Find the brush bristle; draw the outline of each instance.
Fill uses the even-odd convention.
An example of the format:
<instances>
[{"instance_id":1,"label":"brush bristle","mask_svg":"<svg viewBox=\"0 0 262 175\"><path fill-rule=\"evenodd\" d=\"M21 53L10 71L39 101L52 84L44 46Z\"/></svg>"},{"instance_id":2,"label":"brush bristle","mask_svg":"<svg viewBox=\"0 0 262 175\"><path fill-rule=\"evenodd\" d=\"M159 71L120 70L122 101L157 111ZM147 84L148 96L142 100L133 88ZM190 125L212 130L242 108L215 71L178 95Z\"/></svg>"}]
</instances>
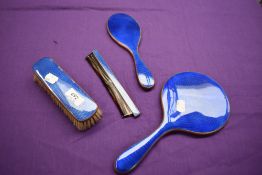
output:
<instances>
[{"instance_id":1,"label":"brush bristle","mask_svg":"<svg viewBox=\"0 0 262 175\"><path fill-rule=\"evenodd\" d=\"M92 127L94 125L101 119L102 113L100 109L98 107L97 109L93 116L83 121L79 121L73 116L71 112L68 111L65 107L57 98L46 86L39 77L35 74L33 76L34 81L41 87L43 88L45 92L49 95L56 105L60 108L73 124L74 125L75 125L78 130L83 131L87 129Z\"/></svg>"}]
</instances>

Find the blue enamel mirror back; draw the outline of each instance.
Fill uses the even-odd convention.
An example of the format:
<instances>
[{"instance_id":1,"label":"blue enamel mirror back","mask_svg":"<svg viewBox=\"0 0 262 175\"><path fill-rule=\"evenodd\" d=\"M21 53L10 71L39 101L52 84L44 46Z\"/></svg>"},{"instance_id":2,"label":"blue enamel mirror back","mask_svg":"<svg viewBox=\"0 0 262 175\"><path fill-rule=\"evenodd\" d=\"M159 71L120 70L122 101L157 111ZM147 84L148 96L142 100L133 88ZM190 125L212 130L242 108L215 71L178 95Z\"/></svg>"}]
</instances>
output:
<instances>
[{"instance_id":1,"label":"blue enamel mirror back","mask_svg":"<svg viewBox=\"0 0 262 175\"><path fill-rule=\"evenodd\" d=\"M221 129L226 123L229 117L230 108L228 98L221 86L216 81L205 75L193 72L184 72L171 77L163 87L161 94L161 99L163 110L163 120L160 126L150 135L141 141L129 148L117 158L115 165L115 170L120 173L126 173L134 169L152 147L162 136L171 131L183 131L195 134L201 134L201 135L213 133Z\"/></svg>"},{"instance_id":2,"label":"blue enamel mirror back","mask_svg":"<svg viewBox=\"0 0 262 175\"><path fill-rule=\"evenodd\" d=\"M229 113L230 108L228 99L224 91L219 84L212 79L205 75L198 73L188 72L184 72L170 78L164 86L162 90L162 101L163 105L164 119L173 124L174 129L184 130L195 133L204 134L214 132L222 127L228 119Z\"/></svg>"}]
</instances>

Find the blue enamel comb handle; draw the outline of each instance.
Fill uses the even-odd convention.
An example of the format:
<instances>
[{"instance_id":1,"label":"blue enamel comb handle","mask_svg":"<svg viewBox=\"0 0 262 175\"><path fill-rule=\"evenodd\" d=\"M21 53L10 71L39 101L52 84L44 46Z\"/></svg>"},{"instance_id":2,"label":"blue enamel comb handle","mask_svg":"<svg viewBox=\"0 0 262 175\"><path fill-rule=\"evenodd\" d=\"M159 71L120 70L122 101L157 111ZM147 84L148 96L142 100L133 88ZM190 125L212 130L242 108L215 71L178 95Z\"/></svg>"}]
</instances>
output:
<instances>
[{"instance_id":1,"label":"blue enamel comb handle","mask_svg":"<svg viewBox=\"0 0 262 175\"><path fill-rule=\"evenodd\" d=\"M151 72L150 71L143 62L140 57L138 52L138 48L141 36L141 31L139 26L137 22L130 16L126 14L118 13L120 14L115 14L110 17L107 24L108 32L113 40L121 46L127 49L132 55L135 63L137 76L139 83L142 87L146 89L150 89L154 87L155 82Z\"/></svg>"},{"instance_id":2,"label":"blue enamel comb handle","mask_svg":"<svg viewBox=\"0 0 262 175\"><path fill-rule=\"evenodd\" d=\"M137 118L140 114L140 113L136 106L120 83L115 76L112 71L103 58L96 49L93 52L86 57L86 59L91 65L96 72L100 77L103 82L106 86L114 100L117 104L123 114L124 118L125 117L132 115Z\"/></svg>"},{"instance_id":3,"label":"blue enamel comb handle","mask_svg":"<svg viewBox=\"0 0 262 175\"><path fill-rule=\"evenodd\" d=\"M149 151L152 147L162 136L171 131L183 131L188 133L204 135L219 131L226 123L229 117L229 112L230 110L228 98L220 85L208 76L199 73L189 72L183 72L172 77L167 81L162 90L161 96L163 111L163 120L160 126L150 135L141 141L129 148L117 158L115 165L115 170L120 173L126 173L134 169Z\"/></svg>"},{"instance_id":4,"label":"blue enamel comb handle","mask_svg":"<svg viewBox=\"0 0 262 175\"><path fill-rule=\"evenodd\" d=\"M70 76L63 71L61 67L56 64L51 58L45 58L41 59L33 65L34 79L51 97L54 101L62 110L76 127L80 130L84 130L91 127L93 125L99 120L101 119L101 114L102 114L97 105L71 78Z\"/></svg>"}]
</instances>

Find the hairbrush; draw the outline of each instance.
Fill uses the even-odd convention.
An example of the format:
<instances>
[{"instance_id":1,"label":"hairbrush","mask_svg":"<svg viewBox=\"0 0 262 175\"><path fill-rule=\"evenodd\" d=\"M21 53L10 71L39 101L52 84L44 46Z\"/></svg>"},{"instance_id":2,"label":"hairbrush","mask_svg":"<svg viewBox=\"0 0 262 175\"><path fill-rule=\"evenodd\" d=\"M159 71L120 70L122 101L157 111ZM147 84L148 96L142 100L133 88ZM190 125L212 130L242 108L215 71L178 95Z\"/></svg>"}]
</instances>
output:
<instances>
[{"instance_id":1,"label":"hairbrush","mask_svg":"<svg viewBox=\"0 0 262 175\"><path fill-rule=\"evenodd\" d=\"M79 86L69 75L64 72L62 68L53 61L53 59L45 57L36 62L33 66L34 77L34 81L38 83L51 97L53 100L61 109L74 125L80 130L85 130L89 128L94 125L97 121L101 119L102 114L96 103L91 99L87 93L82 90Z\"/></svg>"},{"instance_id":2,"label":"hairbrush","mask_svg":"<svg viewBox=\"0 0 262 175\"><path fill-rule=\"evenodd\" d=\"M123 115L125 117L132 115L135 117L138 117L140 113L136 106L120 83L117 79L108 65L96 49L93 52L86 57L86 59L91 65L106 86L114 100L117 104Z\"/></svg>"},{"instance_id":3,"label":"hairbrush","mask_svg":"<svg viewBox=\"0 0 262 175\"><path fill-rule=\"evenodd\" d=\"M150 71L145 65L141 59L138 52L138 48L141 36L141 31L138 23L130 16L126 14L120 13L111 16L108 21L107 26L108 32L112 39L121 46L127 49L132 55L135 63L137 76L139 83L142 87L146 89L150 89L154 87L155 82L151 72Z\"/></svg>"},{"instance_id":4,"label":"hairbrush","mask_svg":"<svg viewBox=\"0 0 262 175\"><path fill-rule=\"evenodd\" d=\"M120 173L127 173L137 166L138 164L149 151L159 138L171 131L181 131L194 134L204 135L213 133L219 131L226 123L229 117L230 108L228 98L220 85L208 76L199 73L189 72L183 72L185 73L180 73L172 77L167 81L162 90L161 96L163 112L163 120L161 124L152 134L136 144L133 145L118 157L115 164L115 170Z\"/></svg>"}]
</instances>

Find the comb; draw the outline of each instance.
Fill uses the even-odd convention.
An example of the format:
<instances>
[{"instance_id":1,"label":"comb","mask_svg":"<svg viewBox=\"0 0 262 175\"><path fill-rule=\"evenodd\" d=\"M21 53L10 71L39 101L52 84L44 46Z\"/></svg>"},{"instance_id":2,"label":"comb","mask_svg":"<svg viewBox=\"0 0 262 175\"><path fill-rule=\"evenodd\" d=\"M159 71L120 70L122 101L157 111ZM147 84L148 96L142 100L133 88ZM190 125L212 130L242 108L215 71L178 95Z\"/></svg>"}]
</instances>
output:
<instances>
[{"instance_id":1,"label":"comb","mask_svg":"<svg viewBox=\"0 0 262 175\"><path fill-rule=\"evenodd\" d=\"M111 95L113 99L117 104L123 115L123 117L126 117L132 115L137 118L140 114L140 113L136 106L120 83L117 79L108 65L103 58L96 49L93 52L86 57L87 62L88 61L99 76L107 88Z\"/></svg>"},{"instance_id":2,"label":"comb","mask_svg":"<svg viewBox=\"0 0 262 175\"><path fill-rule=\"evenodd\" d=\"M96 104L87 93L83 91L75 81L67 74L63 70L60 66L55 63L53 59L46 57L36 62L33 66L33 73L34 81L47 92L55 103L64 113L76 127L77 129L82 131L92 127L95 123L101 119L102 112L101 111Z\"/></svg>"}]
</instances>

